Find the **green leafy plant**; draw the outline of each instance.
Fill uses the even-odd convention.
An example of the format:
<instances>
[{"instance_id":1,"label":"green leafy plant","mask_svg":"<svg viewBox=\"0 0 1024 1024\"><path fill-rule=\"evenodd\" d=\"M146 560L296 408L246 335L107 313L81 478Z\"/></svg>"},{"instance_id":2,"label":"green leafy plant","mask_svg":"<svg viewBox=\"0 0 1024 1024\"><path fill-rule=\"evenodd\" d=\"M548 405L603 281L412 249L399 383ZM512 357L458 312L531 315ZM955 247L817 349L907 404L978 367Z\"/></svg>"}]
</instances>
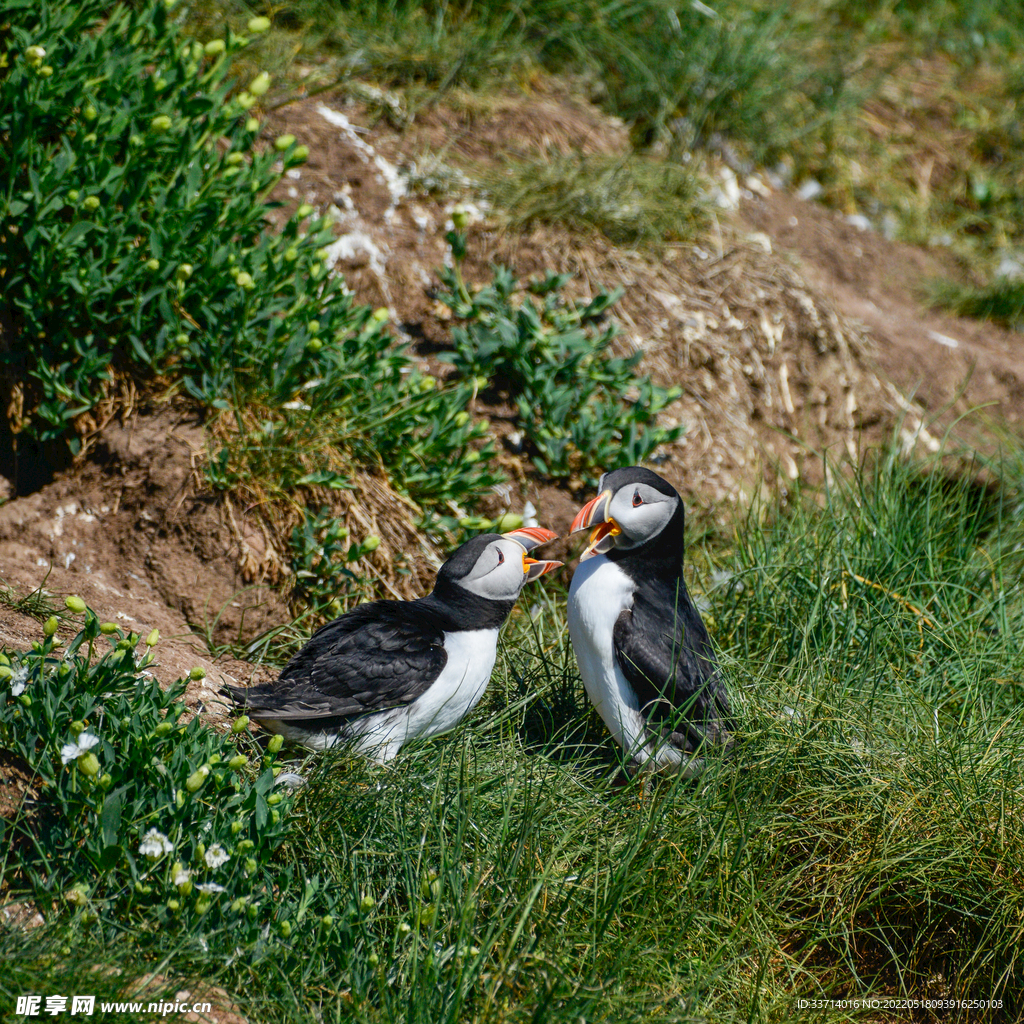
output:
<instances>
[{"instance_id":1,"label":"green leafy plant","mask_svg":"<svg viewBox=\"0 0 1024 1024\"><path fill-rule=\"evenodd\" d=\"M598 472L643 461L660 445L674 441L684 432L682 426L660 427L656 415L681 393L676 389L663 389L635 372L643 353L617 358L607 353L619 327L604 317L623 292L602 292L580 308L561 294L571 276L552 274L523 286L508 268L495 267L493 281L470 294L462 278L460 264L465 255L465 237L456 230L448 235L455 262L439 272L444 288L439 297L462 323L452 329L453 352L446 356L461 376L486 380L494 391L507 397L517 410L517 419L536 468L549 477L595 483Z\"/></svg>"},{"instance_id":2,"label":"green leafy plant","mask_svg":"<svg viewBox=\"0 0 1024 1024\"><path fill-rule=\"evenodd\" d=\"M164 691L147 671L158 637L154 630L140 652L138 635L99 621L78 597L66 601L71 611L85 611L82 626L63 652L56 638L60 624L55 616L43 626L44 639L25 651L0 655L0 749L21 760L39 796L11 818L0 819L8 854L3 861L4 885L44 906L55 901L83 919L121 928L127 923L187 932L227 929L242 943L253 942L268 925L286 938L289 909L272 896L280 880L271 863L285 837L293 798L281 782L276 757L281 738L272 739L265 755L251 742L242 717L223 735L185 712L183 680Z\"/></svg>"},{"instance_id":3,"label":"green leafy plant","mask_svg":"<svg viewBox=\"0 0 1024 1024\"><path fill-rule=\"evenodd\" d=\"M68 438L74 451L94 424L86 414L106 398L118 380L176 382L197 401L233 416L236 435L212 459L210 479L222 488L239 485L255 446L276 448L278 439L316 429L326 451L340 453L339 461L386 467L395 484L423 504L472 499L498 479L488 468L483 429L464 412L472 387L437 388L435 379L417 374L386 328L387 313L356 304L341 278L328 272L325 262L331 233L309 206L300 206L278 232L269 230L267 194L284 170L304 162L307 150L288 134L258 146L260 123L252 111L269 78L261 73L242 92L229 74L246 41L232 33L204 44L183 40L162 2L110 9L99 0L72 6L16 0L8 10L9 67L0 79L0 134L6 141L0 157L0 273L6 285L3 302L17 339L0 350L0 368L17 413L10 432L43 442ZM255 425L243 413L251 408L264 414ZM284 461L295 461L286 440Z\"/></svg>"}]
</instances>

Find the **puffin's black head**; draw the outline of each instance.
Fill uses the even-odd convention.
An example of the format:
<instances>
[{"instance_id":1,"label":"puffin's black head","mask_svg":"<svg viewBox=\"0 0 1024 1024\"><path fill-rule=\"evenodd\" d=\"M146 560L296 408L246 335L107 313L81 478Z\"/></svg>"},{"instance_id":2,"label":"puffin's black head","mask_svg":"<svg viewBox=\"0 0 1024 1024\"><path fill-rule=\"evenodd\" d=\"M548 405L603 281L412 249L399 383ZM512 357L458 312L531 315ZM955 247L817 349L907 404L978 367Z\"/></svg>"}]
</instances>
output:
<instances>
[{"instance_id":1,"label":"puffin's black head","mask_svg":"<svg viewBox=\"0 0 1024 1024\"><path fill-rule=\"evenodd\" d=\"M532 549L557 537L554 532L538 527L527 527L504 534L486 534L475 537L456 550L439 570L432 596L442 601L453 611L460 610L467 623L479 621L479 629L503 622L524 584L562 565L559 561L538 561L527 556Z\"/></svg>"},{"instance_id":2,"label":"puffin's black head","mask_svg":"<svg viewBox=\"0 0 1024 1024\"><path fill-rule=\"evenodd\" d=\"M622 557L628 553L665 559L674 564L682 561L684 516L683 503L676 489L657 474L643 467L629 467L604 474L599 481L599 494L579 511L572 524L571 532L594 527L589 543L580 560L598 554Z\"/></svg>"}]
</instances>

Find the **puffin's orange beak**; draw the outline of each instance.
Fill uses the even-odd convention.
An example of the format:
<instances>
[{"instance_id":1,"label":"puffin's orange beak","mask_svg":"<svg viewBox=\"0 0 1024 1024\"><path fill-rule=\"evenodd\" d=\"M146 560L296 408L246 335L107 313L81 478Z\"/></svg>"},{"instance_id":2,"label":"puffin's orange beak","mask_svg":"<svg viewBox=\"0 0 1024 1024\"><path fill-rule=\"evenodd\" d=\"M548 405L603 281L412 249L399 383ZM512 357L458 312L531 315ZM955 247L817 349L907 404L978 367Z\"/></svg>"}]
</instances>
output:
<instances>
[{"instance_id":1,"label":"puffin's orange beak","mask_svg":"<svg viewBox=\"0 0 1024 1024\"><path fill-rule=\"evenodd\" d=\"M622 532L616 522L607 515L612 495L611 490L605 490L581 508L574 519L571 528L570 533L594 526L586 548L581 556L581 561L594 555L604 553L611 548L610 539ZM602 543L608 537L609 543Z\"/></svg>"},{"instance_id":2,"label":"puffin's orange beak","mask_svg":"<svg viewBox=\"0 0 1024 1024\"><path fill-rule=\"evenodd\" d=\"M560 567L563 563L559 561L546 561L529 558L527 553L539 546L557 538L557 534L545 528L539 527L524 527L511 531L503 535L514 540L524 548L523 561L523 571L526 577L526 582L533 580L554 569Z\"/></svg>"}]
</instances>

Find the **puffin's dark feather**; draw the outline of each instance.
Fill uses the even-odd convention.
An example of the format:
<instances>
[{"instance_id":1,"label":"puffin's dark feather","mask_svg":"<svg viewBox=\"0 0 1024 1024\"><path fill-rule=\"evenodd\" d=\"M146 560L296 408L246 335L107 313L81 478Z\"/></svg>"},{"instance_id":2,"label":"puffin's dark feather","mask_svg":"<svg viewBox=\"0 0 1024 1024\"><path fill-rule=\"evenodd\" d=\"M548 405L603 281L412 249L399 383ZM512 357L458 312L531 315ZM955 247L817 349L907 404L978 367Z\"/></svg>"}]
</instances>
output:
<instances>
[{"instance_id":1,"label":"puffin's dark feather","mask_svg":"<svg viewBox=\"0 0 1024 1024\"><path fill-rule=\"evenodd\" d=\"M448 659L444 646L444 620L429 598L411 602L379 601L363 605L322 627L285 667L277 683L247 689L228 687L229 692L253 717L280 720L349 717L409 704L427 690L440 674Z\"/></svg>"},{"instance_id":2,"label":"puffin's dark feather","mask_svg":"<svg viewBox=\"0 0 1024 1024\"><path fill-rule=\"evenodd\" d=\"M694 752L706 739L717 740L722 732L733 729L728 700L707 630L680 577L675 595L663 585L657 586L647 582L638 582L632 608L623 610L615 624L612 640L617 661L625 677L637 695L641 711L653 726L681 749Z\"/></svg>"}]
</instances>

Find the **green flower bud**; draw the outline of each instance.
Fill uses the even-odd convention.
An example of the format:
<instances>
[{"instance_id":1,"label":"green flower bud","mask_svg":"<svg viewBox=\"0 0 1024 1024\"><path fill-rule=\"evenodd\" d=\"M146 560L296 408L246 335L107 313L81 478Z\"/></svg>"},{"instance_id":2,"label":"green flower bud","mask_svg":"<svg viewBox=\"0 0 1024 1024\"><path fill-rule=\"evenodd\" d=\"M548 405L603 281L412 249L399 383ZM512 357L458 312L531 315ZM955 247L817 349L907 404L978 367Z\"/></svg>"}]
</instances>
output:
<instances>
[{"instance_id":1,"label":"green flower bud","mask_svg":"<svg viewBox=\"0 0 1024 1024\"><path fill-rule=\"evenodd\" d=\"M204 47L204 54L209 57L217 56L225 51L226 45L224 39L215 39L206 43Z\"/></svg>"},{"instance_id":2,"label":"green flower bud","mask_svg":"<svg viewBox=\"0 0 1024 1024\"><path fill-rule=\"evenodd\" d=\"M390 315L389 310L384 307L379 307L372 313L372 320L381 324L388 322Z\"/></svg>"},{"instance_id":3,"label":"green flower bud","mask_svg":"<svg viewBox=\"0 0 1024 1024\"><path fill-rule=\"evenodd\" d=\"M118 627L116 623L107 621L100 624L99 628L101 633L105 635L112 635L118 631Z\"/></svg>"},{"instance_id":4,"label":"green flower bud","mask_svg":"<svg viewBox=\"0 0 1024 1024\"><path fill-rule=\"evenodd\" d=\"M308 146L303 144L296 147L289 158L289 166L307 161L310 153Z\"/></svg>"},{"instance_id":5,"label":"green flower bud","mask_svg":"<svg viewBox=\"0 0 1024 1024\"><path fill-rule=\"evenodd\" d=\"M278 753L282 748L284 739L281 734L274 734L270 739L268 743L267 750L272 754Z\"/></svg>"},{"instance_id":6,"label":"green flower bud","mask_svg":"<svg viewBox=\"0 0 1024 1024\"><path fill-rule=\"evenodd\" d=\"M54 68L48 65L44 65L38 69L38 74L43 77L49 77L53 75Z\"/></svg>"},{"instance_id":7,"label":"green flower bud","mask_svg":"<svg viewBox=\"0 0 1024 1024\"><path fill-rule=\"evenodd\" d=\"M370 966L377 966L379 962L379 956L375 952L371 952L367 957L367 961Z\"/></svg>"},{"instance_id":8,"label":"green flower bud","mask_svg":"<svg viewBox=\"0 0 1024 1024\"><path fill-rule=\"evenodd\" d=\"M167 86L167 80L161 77L154 78L154 86L155 90L159 92L164 90Z\"/></svg>"},{"instance_id":9,"label":"green flower bud","mask_svg":"<svg viewBox=\"0 0 1024 1024\"><path fill-rule=\"evenodd\" d=\"M185 263L178 266L175 272L175 276L177 280L182 281L189 279L192 275L193 271L192 265Z\"/></svg>"},{"instance_id":10,"label":"green flower bud","mask_svg":"<svg viewBox=\"0 0 1024 1024\"><path fill-rule=\"evenodd\" d=\"M236 284L245 290L249 291L255 289L255 283L251 275L245 271L240 271L235 277Z\"/></svg>"},{"instance_id":11,"label":"green flower bud","mask_svg":"<svg viewBox=\"0 0 1024 1024\"><path fill-rule=\"evenodd\" d=\"M292 924L287 920L282 920L278 926L278 932L282 938L287 939L292 934Z\"/></svg>"},{"instance_id":12,"label":"green flower bud","mask_svg":"<svg viewBox=\"0 0 1024 1024\"><path fill-rule=\"evenodd\" d=\"M523 524L523 519L522 515L507 513L497 518L495 522L494 527L495 532L503 533L520 528Z\"/></svg>"},{"instance_id":13,"label":"green flower bud","mask_svg":"<svg viewBox=\"0 0 1024 1024\"><path fill-rule=\"evenodd\" d=\"M170 116L164 114L153 117L150 123L150 130L157 134L163 134L170 130L172 123Z\"/></svg>"},{"instance_id":14,"label":"green flower bud","mask_svg":"<svg viewBox=\"0 0 1024 1024\"><path fill-rule=\"evenodd\" d=\"M78 190L72 189L67 194L67 198L69 202L74 203L78 201L80 197L80 194Z\"/></svg>"},{"instance_id":15,"label":"green flower bud","mask_svg":"<svg viewBox=\"0 0 1024 1024\"><path fill-rule=\"evenodd\" d=\"M202 680L206 677L206 670L200 666L196 666L191 669L189 674L189 678L194 681Z\"/></svg>"},{"instance_id":16,"label":"green flower bud","mask_svg":"<svg viewBox=\"0 0 1024 1024\"><path fill-rule=\"evenodd\" d=\"M379 547L381 542L379 536L371 535L362 542L362 548L365 553L369 553L375 550Z\"/></svg>"},{"instance_id":17,"label":"green flower bud","mask_svg":"<svg viewBox=\"0 0 1024 1024\"><path fill-rule=\"evenodd\" d=\"M91 103L82 109L82 115L86 121L92 121L96 119L98 115L96 108Z\"/></svg>"},{"instance_id":18,"label":"green flower bud","mask_svg":"<svg viewBox=\"0 0 1024 1024\"><path fill-rule=\"evenodd\" d=\"M0 665L0 680L8 679L12 677L14 671L7 665Z\"/></svg>"},{"instance_id":19,"label":"green flower bud","mask_svg":"<svg viewBox=\"0 0 1024 1024\"><path fill-rule=\"evenodd\" d=\"M80 755L76 760L79 770L85 775L89 777L94 777L98 775L100 771L100 764L96 755L90 751Z\"/></svg>"},{"instance_id":20,"label":"green flower bud","mask_svg":"<svg viewBox=\"0 0 1024 1024\"><path fill-rule=\"evenodd\" d=\"M189 338L187 334L183 333L179 333L175 339L176 344L180 347L186 346L189 342Z\"/></svg>"},{"instance_id":21,"label":"green flower bud","mask_svg":"<svg viewBox=\"0 0 1024 1024\"><path fill-rule=\"evenodd\" d=\"M273 793L267 798L267 802L269 806L274 806L280 803L283 798L281 793Z\"/></svg>"},{"instance_id":22,"label":"green flower bud","mask_svg":"<svg viewBox=\"0 0 1024 1024\"><path fill-rule=\"evenodd\" d=\"M83 142L87 144L94 144L97 140L98 136L94 133L89 133L83 137Z\"/></svg>"},{"instance_id":23,"label":"green flower bud","mask_svg":"<svg viewBox=\"0 0 1024 1024\"><path fill-rule=\"evenodd\" d=\"M244 731L247 727L249 723L249 717L246 715L241 715L232 723L231 732L236 735Z\"/></svg>"},{"instance_id":24,"label":"green flower bud","mask_svg":"<svg viewBox=\"0 0 1024 1024\"><path fill-rule=\"evenodd\" d=\"M146 269L151 272L155 272L159 270L160 266L160 261L154 257L146 261L145 266Z\"/></svg>"},{"instance_id":25,"label":"green flower bud","mask_svg":"<svg viewBox=\"0 0 1024 1024\"><path fill-rule=\"evenodd\" d=\"M314 334L318 332L320 328L320 324L319 321L314 319L309 321L306 326L307 326L307 330L310 334Z\"/></svg>"},{"instance_id":26,"label":"green flower bud","mask_svg":"<svg viewBox=\"0 0 1024 1024\"><path fill-rule=\"evenodd\" d=\"M76 737L80 735L87 727L87 722L80 720L75 720L70 723L69 730L72 735Z\"/></svg>"},{"instance_id":27,"label":"green flower bud","mask_svg":"<svg viewBox=\"0 0 1024 1024\"><path fill-rule=\"evenodd\" d=\"M328 913L321 918L321 925L326 928L332 927L334 923L334 917ZM372 957L374 954L371 954Z\"/></svg>"},{"instance_id":28,"label":"green flower bud","mask_svg":"<svg viewBox=\"0 0 1024 1024\"><path fill-rule=\"evenodd\" d=\"M110 773L104 773L98 781L102 789L106 791L111 787L113 780Z\"/></svg>"},{"instance_id":29,"label":"green flower bud","mask_svg":"<svg viewBox=\"0 0 1024 1024\"><path fill-rule=\"evenodd\" d=\"M153 647L159 642L159 629L153 629L146 638L144 642L147 647Z\"/></svg>"},{"instance_id":30,"label":"green flower bud","mask_svg":"<svg viewBox=\"0 0 1024 1024\"><path fill-rule=\"evenodd\" d=\"M244 864L244 868L246 875L250 875L256 872L258 865L255 859L251 858L247 858Z\"/></svg>"},{"instance_id":31,"label":"green flower bud","mask_svg":"<svg viewBox=\"0 0 1024 1024\"><path fill-rule=\"evenodd\" d=\"M372 896L364 895L360 900L359 905L359 909L364 912L367 912L375 908L376 902Z\"/></svg>"},{"instance_id":32,"label":"green flower bud","mask_svg":"<svg viewBox=\"0 0 1024 1024\"><path fill-rule=\"evenodd\" d=\"M290 134L285 134L278 137L274 142L274 149L280 152L284 152L294 145L296 140L294 135Z\"/></svg>"},{"instance_id":33,"label":"green flower bud","mask_svg":"<svg viewBox=\"0 0 1024 1024\"><path fill-rule=\"evenodd\" d=\"M230 831L232 835L236 835L242 830L244 826L243 822L236 820L231 823L230 827Z\"/></svg>"},{"instance_id":34,"label":"green flower bud","mask_svg":"<svg viewBox=\"0 0 1024 1024\"><path fill-rule=\"evenodd\" d=\"M454 425L458 428L462 427L469 421L469 414L464 411L459 411L454 418Z\"/></svg>"},{"instance_id":35,"label":"green flower bud","mask_svg":"<svg viewBox=\"0 0 1024 1024\"><path fill-rule=\"evenodd\" d=\"M233 166L240 164L244 161L244 154L239 152L232 152L227 155L225 159L226 164Z\"/></svg>"},{"instance_id":36,"label":"green flower bud","mask_svg":"<svg viewBox=\"0 0 1024 1024\"><path fill-rule=\"evenodd\" d=\"M260 123L258 119L254 117L250 117L247 121L244 129L249 132L255 132L260 128Z\"/></svg>"},{"instance_id":37,"label":"green flower bud","mask_svg":"<svg viewBox=\"0 0 1024 1024\"><path fill-rule=\"evenodd\" d=\"M195 910L198 915L205 915L210 909L212 905L212 899L205 893L201 894L195 905Z\"/></svg>"},{"instance_id":38,"label":"green flower bud","mask_svg":"<svg viewBox=\"0 0 1024 1024\"><path fill-rule=\"evenodd\" d=\"M270 810L270 821L272 825L277 825L280 821L280 813L277 809Z\"/></svg>"},{"instance_id":39,"label":"green flower bud","mask_svg":"<svg viewBox=\"0 0 1024 1024\"><path fill-rule=\"evenodd\" d=\"M323 348L323 342L317 338L313 338L306 342L306 350L315 354Z\"/></svg>"},{"instance_id":40,"label":"green flower bud","mask_svg":"<svg viewBox=\"0 0 1024 1024\"><path fill-rule=\"evenodd\" d=\"M249 839L244 839L237 844L237 854L243 854L255 849L255 843Z\"/></svg>"},{"instance_id":41,"label":"green flower bud","mask_svg":"<svg viewBox=\"0 0 1024 1024\"><path fill-rule=\"evenodd\" d=\"M475 451L468 451L464 457L464 461L468 464L473 464L480 460L481 457L479 452Z\"/></svg>"},{"instance_id":42,"label":"green flower bud","mask_svg":"<svg viewBox=\"0 0 1024 1024\"><path fill-rule=\"evenodd\" d=\"M250 84L248 90L253 96L259 97L264 95L268 91L271 84L271 77L265 72L260 72Z\"/></svg>"},{"instance_id":43,"label":"green flower bud","mask_svg":"<svg viewBox=\"0 0 1024 1024\"><path fill-rule=\"evenodd\" d=\"M411 926L407 922L403 921L398 926L398 930L399 934L404 935L408 935L411 931Z\"/></svg>"},{"instance_id":44,"label":"green flower bud","mask_svg":"<svg viewBox=\"0 0 1024 1024\"><path fill-rule=\"evenodd\" d=\"M196 771L189 776L185 784L185 788L188 793L195 793L201 788L210 772L209 766L203 765Z\"/></svg>"},{"instance_id":45,"label":"green flower bud","mask_svg":"<svg viewBox=\"0 0 1024 1024\"><path fill-rule=\"evenodd\" d=\"M318 277L322 268L322 264L318 262L314 263L310 266L310 275L315 281Z\"/></svg>"},{"instance_id":46,"label":"green flower bud","mask_svg":"<svg viewBox=\"0 0 1024 1024\"><path fill-rule=\"evenodd\" d=\"M239 897L230 904L230 910L235 913L243 913L248 902L246 897Z\"/></svg>"},{"instance_id":47,"label":"green flower bud","mask_svg":"<svg viewBox=\"0 0 1024 1024\"><path fill-rule=\"evenodd\" d=\"M430 376L423 376L418 383L418 388L420 392L425 393L429 392L435 389L437 385L436 379Z\"/></svg>"},{"instance_id":48,"label":"green flower bud","mask_svg":"<svg viewBox=\"0 0 1024 1024\"><path fill-rule=\"evenodd\" d=\"M55 616L51 616L44 624L43 628L44 636L51 637L55 634L59 626L59 621Z\"/></svg>"},{"instance_id":49,"label":"green flower bud","mask_svg":"<svg viewBox=\"0 0 1024 1024\"><path fill-rule=\"evenodd\" d=\"M258 16L250 19L247 23L247 27L250 32L254 34L260 34L267 31L271 26L271 22L269 18L262 16Z\"/></svg>"},{"instance_id":50,"label":"green flower bud","mask_svg":"<svg viewBox=\"0 0 1024 1024\"><path fill-rule=\"evenodd\" d=\"M86 612L86 604L78 595L69 595L65 601L65 606L71 611L80 614Z\"/></svg>"},{"instance_id":51,"label":"green flower bud","mask_svg":"<svg viewBox=\"0 0 1024 1024\"><path fill-rule=\"evenodd\" d=\"M297 249L294 247L290 247L284 251L284 258L286 261L293 262L297 259L299 254Z\"/></svg>"},{"instance_id":52,"label":"green flower bud","mask_svg":"<svg viewBox=\"0 0 1024 1024\"><path fill-rule=\"evenodd\" d=\"M299 219L303 219L313 213L315 208L311 205L307 203L303 203L297 208L295 216Z\"/></svg>"},{"instance_id":53,"label":"green flower bud","mask_svg":"<svg viewBox=\"0 0 1024 1024\"><path fill-rule=\"evenodd\" d=\"M470 212L466 207L459 205L454 208L452 212L452 218L453 224L456 230L461 231L465 229L470 223Z\"/></svg>"},{"instance_id":54,"label":"green flower bud","mask_svg":"<svg viewBox=\"0 0 1024 1024\"><path fill-rule=\"evenodd\" d=\"M185 794L183 790L178 790L176 794L175 799L176 806L180 809L184 806L185 800Z\"/></svg>"},{"instance_id":55,"label":"green flower bud","mask_svg":"<svg viewBox=\"0 0 1024 1024\"><path fill-rule=\"evenodd\" d=\"M244 110L250 110L257 102L257 98L247 91L242 91L235 96L235 102Z\"/></svg>"},{"instance_id":56,"label":"green flower bud","mask_svg":"<svg viewBox=\"0 0 1024 1024\"><path fill-rule=\"evenodd\" d=\"M175 899L171 899L167 901L166 906L169 911L175 913L179 910L181 905L179 900Z\"/></svg>"},{"instance_id":57,"label":"green flower bud","mask_svg":"<svg viewBox=\"0 0 1024 1024\"><path fill-rule=\"evenodd\" d=\"M86 906L88 902L88 886L84 883L78 883L65 891L64 896L65 900L75 906L82 907Z\"/></svg>"},{"instance_id":58,"label":"green flower bud","mask_svg":"<svg viewBox=\"0 0 1024 1024\"><path fill-rule=\"evenodd\" d=\"M100 206L100 199L95 196L89 196L84 199L81 204L83 209L89 212L95 212Z\"/></svg>"},{"instance_id":59,"label":"green flower bud","mask_svg":"<svg viewBox=\"0 0 1024 1024\"><path fill-rule=\"evenodd\" d=\"M165 719L155 727L153 732L154 736L161 738L170 734L174 728L174 723Z\"/></svg>"},{"instance_id":60,"label":"green flower bud","mask_svg":"<svg viewBox=\"0 0 1024 1024\"><path fill-rule=\"evenodd\" d=\"M31 66L36 67L40 66L46 55L46 51L42 46L34 45L27 47L24 53L25 59Z\"/></svg>"}]
</instances>

